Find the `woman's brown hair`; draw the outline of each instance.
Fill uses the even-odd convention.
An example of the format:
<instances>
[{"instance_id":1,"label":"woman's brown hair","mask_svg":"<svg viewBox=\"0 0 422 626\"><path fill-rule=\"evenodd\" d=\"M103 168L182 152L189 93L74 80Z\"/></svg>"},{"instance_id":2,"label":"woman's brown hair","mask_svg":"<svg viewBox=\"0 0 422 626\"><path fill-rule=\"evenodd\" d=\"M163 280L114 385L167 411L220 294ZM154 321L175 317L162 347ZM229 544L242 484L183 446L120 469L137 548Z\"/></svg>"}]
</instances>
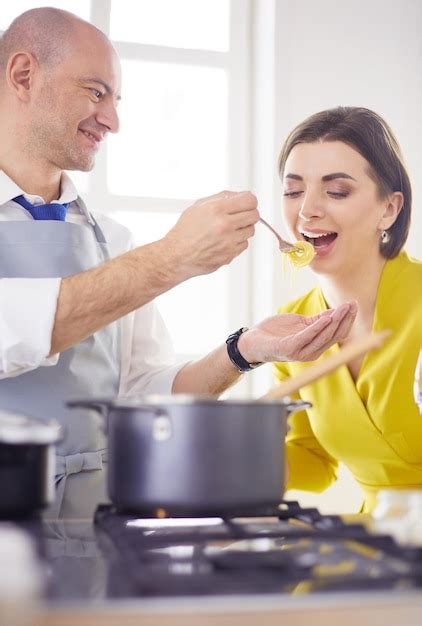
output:
<instances>
[{"instance_id":1,"label":"woman's brown hair","mask_svg":"<svg viewBox=\"0 0 422 626\"><path fill-rule=\"evenodd\" d=\"M412 191L409 176L403 161L400 147L389 125L376 113L368 109L360 107L339 107L314 114L297 126L288 136L281 151L279 159L279 173L283 178L286 161L291 151L297 144L321 141L342 141L357 150L369 163L371 176L378 186L381 199L393 192L402 192L404 200L402 208L393 225L386 231L388 236L380 240L380 252L386 258L394 258L401 250L408 236L411 215Z\"/></svg>"}]
</instances>

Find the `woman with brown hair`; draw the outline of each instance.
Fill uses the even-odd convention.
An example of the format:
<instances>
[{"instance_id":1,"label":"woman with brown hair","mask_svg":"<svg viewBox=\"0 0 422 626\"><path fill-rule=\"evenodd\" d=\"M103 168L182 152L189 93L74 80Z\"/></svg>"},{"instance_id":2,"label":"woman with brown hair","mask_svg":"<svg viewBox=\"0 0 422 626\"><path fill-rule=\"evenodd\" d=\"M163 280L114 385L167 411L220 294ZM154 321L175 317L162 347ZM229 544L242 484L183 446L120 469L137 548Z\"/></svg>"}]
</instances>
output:
<instances>
[{"instance_id":1,"label":"woman with brown hair","mask_svg":"<svg viewBox=\"0 0 422 626\"><path fill-rule=\"evenodd\" d=\"M378 490L385 487L422 488L422 421L412 395L413 376L422 339L422 263L410 257L402 250L409 230L412 197L410 180L403 162L399 146L390 128L380 116L365 108L340 107L315 114L296 127L287 138L280 155L279 168L283 186L283 212L286 223L295 238L313 243L316 254L310 267L318 275L319 285L302 297L281 308L279 312L291 312L311 315L336 306L341 302L355 300L358 306L356 321L345 343L367 332L390 328L394 332L383 348L354 361L321 380L302 389L299 397L312 402L313 408L292 416L286 447L289 477L287 487L316 492L324 491L336 478L339 461L346 465L362 488L365 496L363 510L372 510ZM298 374L306 365L299 363L275 363L275 371L279 379ZM337 343L327 353L340 349Z\"/></svg>"}]
</instances>

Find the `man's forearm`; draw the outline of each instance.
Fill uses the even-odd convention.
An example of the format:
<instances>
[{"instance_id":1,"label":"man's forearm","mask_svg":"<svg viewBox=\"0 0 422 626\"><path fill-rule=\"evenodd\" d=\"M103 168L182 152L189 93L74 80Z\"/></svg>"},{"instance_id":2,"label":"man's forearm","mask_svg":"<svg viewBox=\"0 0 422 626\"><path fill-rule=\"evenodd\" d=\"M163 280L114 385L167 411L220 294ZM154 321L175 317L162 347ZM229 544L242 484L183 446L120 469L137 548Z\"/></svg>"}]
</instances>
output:
<instances>
[{"instance_id":1,"label":"man's forearm","mask_svg":"<svg viewBox=\"0 0 422 626\"><path fill-rule=\"evenodd\" d=\"M256 207L256 197L249 193L224 192L198 201L183 212L176 224L163 239L136 249L108 262L96 268L62 280L52 337L51 354L63 351L110 323L149 302L159 295L191 277L209 273L230 262L247 248L247 242L253 233L253 225L260 219Z\"/></svg>"},{"instance_id":2,"label":"man's forearm","mask_svg":"<svg viewBox=\"0 0 422 626\"><path fill-rule=\"evenodd\" d=\"M98 267L62 280L54 324L50 354L61 352L91 335L99 329L149 302L162 293L178 284L183 278L177 270L177 260L173 259L162 239L129 252Z\"/></svg>"},{"instance_id":3,"label":"man's forearm","mask_svg":"<svg viewBox=\"0 0 422 626\"><path fill-rule=\"evenodd\" d=\"M175 378L172 389L173 393L188 393L202 395L219 395L235 383L242 374L235 367L228 358L226 346L224 344L199 360L189 363L179 371Z\"/></svg>"}]
</instances>

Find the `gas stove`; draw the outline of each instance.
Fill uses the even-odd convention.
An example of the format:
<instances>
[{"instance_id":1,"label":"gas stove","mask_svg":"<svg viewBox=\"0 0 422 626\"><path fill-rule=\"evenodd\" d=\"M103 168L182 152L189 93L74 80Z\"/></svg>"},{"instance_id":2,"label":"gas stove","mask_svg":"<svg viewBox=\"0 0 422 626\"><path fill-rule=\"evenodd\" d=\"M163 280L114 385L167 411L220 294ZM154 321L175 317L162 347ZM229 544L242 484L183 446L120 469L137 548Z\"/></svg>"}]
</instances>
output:
<instances>
[{"instance_id":1,"label":"gas stove","mask_svg":"<svg viewBox=\"0 0 422 626\"><path fill-rule=\"evenodd\" d=\"M338 516L320 514L317 509L303 508L296 502L290 501L249 515L234 513L223 517L143 517L138 514L122 514L107 505L99 506L94 521L98 546L108 563L107 594L108 598L198 596L241 594L311 594L316 592L420 589L422 585L422 548L399 546L390 536L371 534L362 524L347 524Z\"/></svg>"}]
</instances>

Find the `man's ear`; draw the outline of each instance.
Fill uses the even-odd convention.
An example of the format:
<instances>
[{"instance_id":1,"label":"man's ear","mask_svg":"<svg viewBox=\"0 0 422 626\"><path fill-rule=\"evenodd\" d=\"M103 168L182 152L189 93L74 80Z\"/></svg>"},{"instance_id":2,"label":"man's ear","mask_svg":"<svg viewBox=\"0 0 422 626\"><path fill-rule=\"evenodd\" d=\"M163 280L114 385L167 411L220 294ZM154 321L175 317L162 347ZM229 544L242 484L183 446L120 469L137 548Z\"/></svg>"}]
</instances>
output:
<instances>
[{"instance_id":1,"label":"man's ear","mask_svg":"<svg viewBox=\"0 0 422 626\"><path fill-rule=\"evenodd\" d=\"M404 200L404 195L400 192L395 192L387 197L387 203L384 212L382 216L378 225L380 231L387 230L393 225L397 218L403 206Z\"/></svg>"},{"instance_id":2,"label":"man's ear","mask_svg":"<svg viewBox=\"0 0 422 626\"><path fill-rule=\"evenodd\" d=\"M6 70L6 77L9 88L11 89L20 100L25 102L29 100L33 77L36 61L32 54L22 51L13 54L9 59Z\"/></svg>"}]
</instances>

